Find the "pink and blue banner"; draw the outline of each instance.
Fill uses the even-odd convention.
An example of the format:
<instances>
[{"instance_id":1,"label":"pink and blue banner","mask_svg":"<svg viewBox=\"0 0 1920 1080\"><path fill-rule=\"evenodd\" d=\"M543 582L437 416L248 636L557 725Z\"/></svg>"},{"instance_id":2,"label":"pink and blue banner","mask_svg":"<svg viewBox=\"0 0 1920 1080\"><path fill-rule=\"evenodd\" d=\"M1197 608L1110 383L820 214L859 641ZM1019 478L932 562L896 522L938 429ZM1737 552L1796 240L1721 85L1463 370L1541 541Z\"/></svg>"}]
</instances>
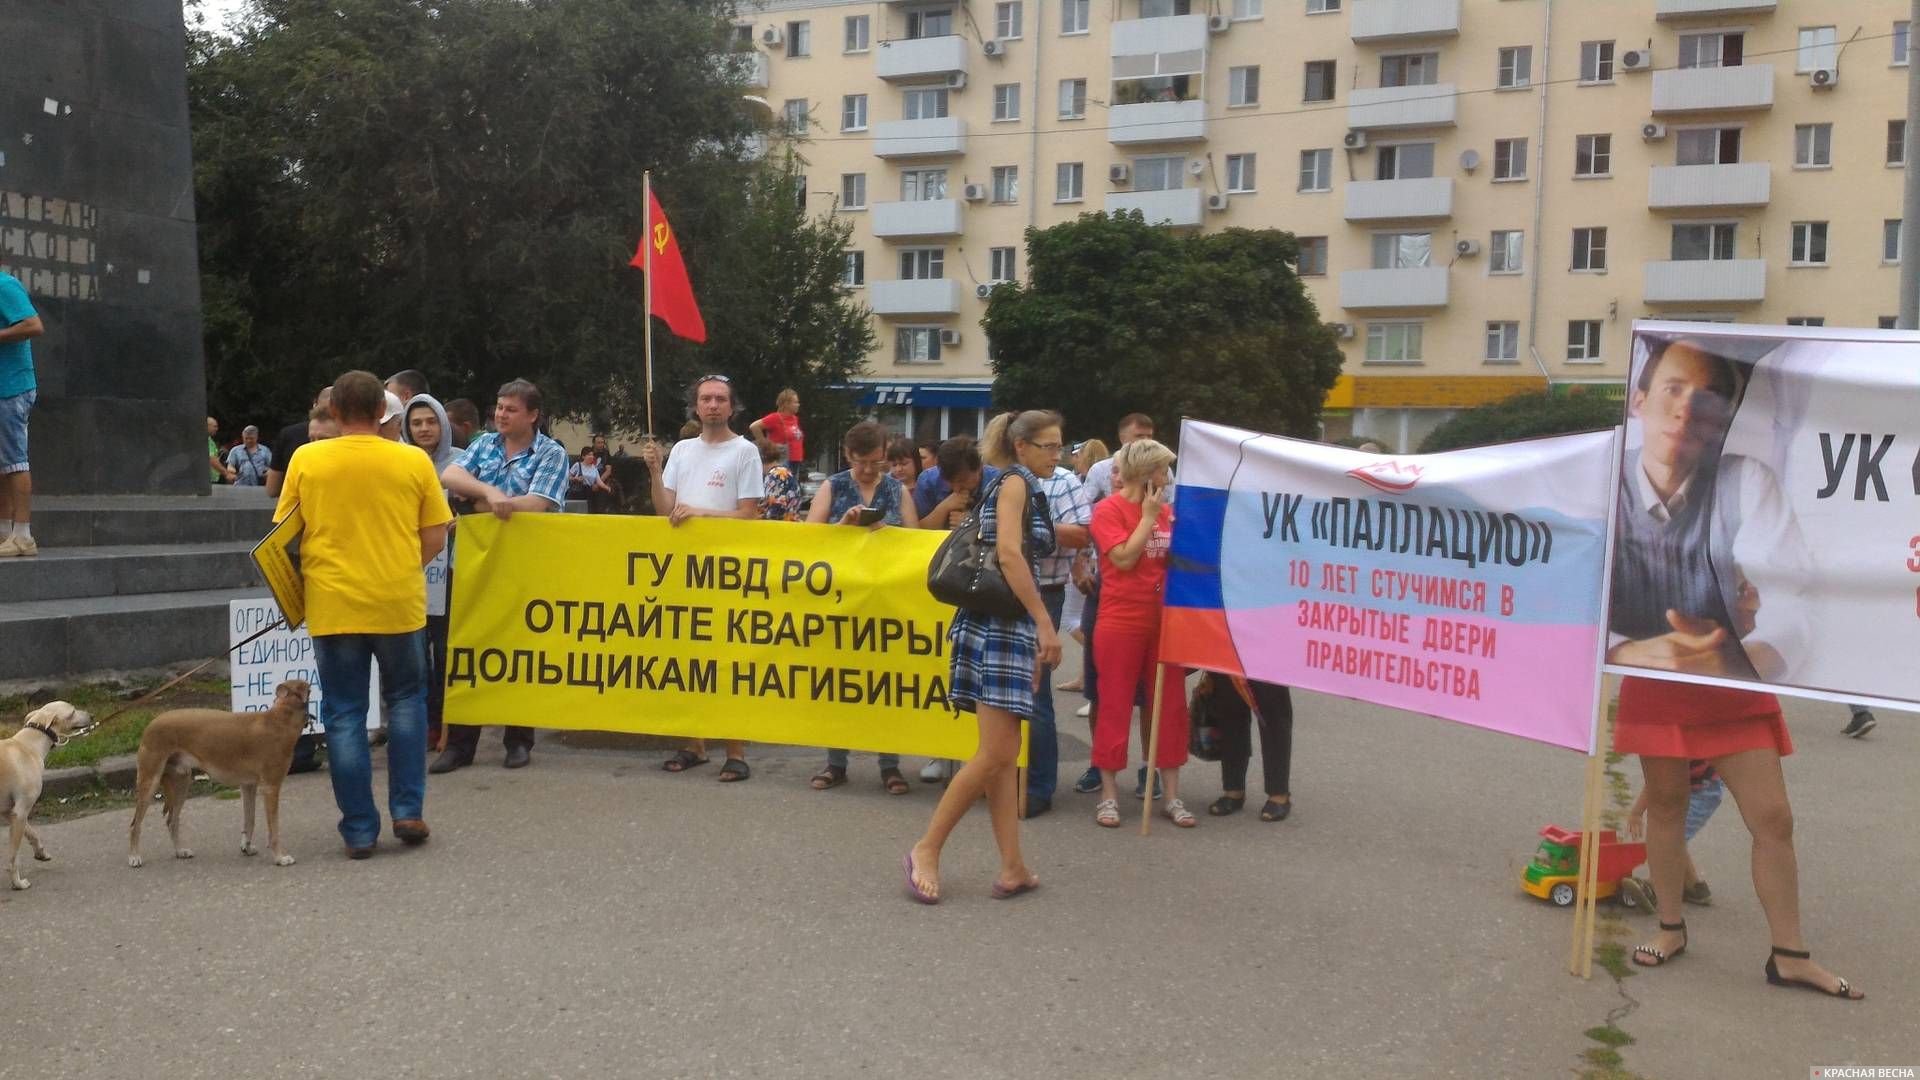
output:
<instances>
[{"instance_id":1,"label":"pink and blue banner","mask_svg":"<svg viewBox=\"0 0 1920 1080\"><path fill-rule=\"evenodd\" d=\"M1172 550L1162 637L1162 661L1364 700L1592 753L1616 446L1614 431L1581 434L1431 455L1384 456L1189 420L1183 423Z\"/></svg>"}]
</instances>

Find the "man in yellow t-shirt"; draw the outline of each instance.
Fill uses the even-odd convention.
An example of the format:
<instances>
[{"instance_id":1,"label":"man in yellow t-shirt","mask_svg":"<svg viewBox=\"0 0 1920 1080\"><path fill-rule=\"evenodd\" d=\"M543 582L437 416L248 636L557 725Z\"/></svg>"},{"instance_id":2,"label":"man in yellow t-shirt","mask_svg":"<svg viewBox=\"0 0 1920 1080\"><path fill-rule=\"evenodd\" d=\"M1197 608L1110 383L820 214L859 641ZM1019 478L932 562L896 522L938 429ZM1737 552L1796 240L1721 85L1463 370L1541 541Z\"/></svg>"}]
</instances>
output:
<instances>
[{"instance_id":1,"label":"man in yellow t-shirt","mask_svg":"<svg viewBox=\"0 0 1920 1080\"><path fill-rule=\"evenodd\" d=\"M387 396L378 378L362 370L343 374L333 385L329 408L340 427L340 437L306 445L290 461L275 513L277 522L299 505L304 524L300 547L307 617L323 693L322 720L328 739L330 776L342 817L339 828L351 858L364 859L372 855L382 824L372 791L370 752L366 738L370 665L377 659L388 726L389 809L396 838L413 845L426 841L430 832L422 817L425 790L426 604L423 568L444 549L451 513L430 458L419 448L380 437L379 428Z\"/></svg>"}]
</instances>

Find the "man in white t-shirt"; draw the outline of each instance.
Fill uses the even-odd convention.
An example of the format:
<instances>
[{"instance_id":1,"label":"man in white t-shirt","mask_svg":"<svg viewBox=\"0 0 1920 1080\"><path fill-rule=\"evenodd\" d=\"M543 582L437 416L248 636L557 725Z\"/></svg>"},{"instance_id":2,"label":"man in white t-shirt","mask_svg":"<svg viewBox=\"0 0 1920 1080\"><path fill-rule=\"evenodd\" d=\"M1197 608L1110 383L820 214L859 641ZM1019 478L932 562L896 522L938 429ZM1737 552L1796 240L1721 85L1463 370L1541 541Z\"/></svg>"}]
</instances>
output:
<instances>
[{"instance_id":1,"label":"man in white t-shirt","mask_svg":"<svg viewBox=\"0 0 1920 1080\"><path fill-rule=\"evenodd\" d=\"M674 445L662 468L660 444L648 441L641 456L651 473L651 489L654 508L676 526L694 517L757 519L765 487L760 456L754 444L730 430L730 420L736 410L733 386L724 375L708 375L696 381L690 395L701 430L698 439L683 439ZM718 777L723 782L748 780L750 772L745 759L746 742L729 740L726 744L727 757ZM681 772L706 762L705 741L695 739L662 766L669 772Z\"/></svg>"}]
</instances>

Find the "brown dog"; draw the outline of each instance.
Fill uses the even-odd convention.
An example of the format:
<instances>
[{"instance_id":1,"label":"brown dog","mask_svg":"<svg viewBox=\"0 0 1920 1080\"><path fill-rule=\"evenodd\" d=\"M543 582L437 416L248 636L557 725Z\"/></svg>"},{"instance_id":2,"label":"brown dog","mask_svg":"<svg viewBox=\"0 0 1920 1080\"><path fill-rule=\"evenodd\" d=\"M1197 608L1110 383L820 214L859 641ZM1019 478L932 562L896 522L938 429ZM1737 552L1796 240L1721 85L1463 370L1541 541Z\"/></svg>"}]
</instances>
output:
<instances>
[{"instance_id":1,"label":"brown dog","mask_svg":"<svg viewBox=\"0 0 1920 1080\"><path fill-rule=\"evenodd\" d=\"M164 787L165 815L177 858L192 858L193 852L181 844L181 819L193 770L198 768L218 782L240 787L245 810L241 854L254 855L254 804L256 789L264 796L269 842L277 866L293 865L295 859L281 850L279 822L279 797L299 736L306 725L310 685L303 680L289 680L276 687L274 705L264 713L236 713L207 709L170 710L152 719L139 744L134 814L130 828L128 865L137 868L143 864L139 849L141 822L157 790Z\"/></svg>"},{"instance_id":2,"label":"brown dog","mask_svg":"<svg viewBox=\"0 0 1920 1080\"><path fill-rule=\"evenodd\" d=\"M22 728L12 738L0 742L0 815L9 819L10 835L7 864L7 878L13 890L25 890L31 885L17 870L17 855L22 839L29 841L36 861L51 860L37 833L27 821L41 793L45 761L51 749L74 735L82 733L94 726L92 716L63 701L54 701L28 715Z\"/></svg>"}]
</instances>

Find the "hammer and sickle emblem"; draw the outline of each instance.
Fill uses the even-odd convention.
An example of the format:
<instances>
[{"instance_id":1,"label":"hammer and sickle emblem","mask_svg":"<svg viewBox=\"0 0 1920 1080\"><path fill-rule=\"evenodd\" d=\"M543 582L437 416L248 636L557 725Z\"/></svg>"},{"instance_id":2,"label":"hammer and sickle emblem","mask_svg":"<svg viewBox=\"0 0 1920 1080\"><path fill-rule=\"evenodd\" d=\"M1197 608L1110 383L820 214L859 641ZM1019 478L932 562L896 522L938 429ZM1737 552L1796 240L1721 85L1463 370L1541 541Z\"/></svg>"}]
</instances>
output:
<instances>
[{"instance_id":1,"label":"hammer and sickle emblem","mask_svg":"<svg viewBox=\"0 0 1920 1080\"><path fill-rule=\"evenodd\" d=\"M663 254L672 237L671 230L666 222L658 222L652 228L652 242L657 254Z\"/></svg>"}]
</instances>

